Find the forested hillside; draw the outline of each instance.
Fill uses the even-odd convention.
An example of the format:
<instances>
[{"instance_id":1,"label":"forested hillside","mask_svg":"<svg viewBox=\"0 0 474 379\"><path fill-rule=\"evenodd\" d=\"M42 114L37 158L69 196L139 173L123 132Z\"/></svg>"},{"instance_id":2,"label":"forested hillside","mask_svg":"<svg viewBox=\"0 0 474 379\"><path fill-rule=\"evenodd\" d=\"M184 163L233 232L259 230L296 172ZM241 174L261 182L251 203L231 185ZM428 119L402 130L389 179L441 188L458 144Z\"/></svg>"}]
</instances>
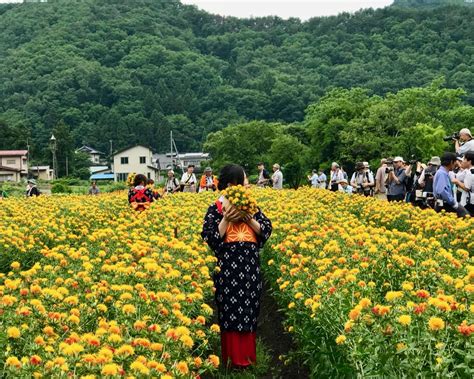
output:
<instances>
[{"instance_id":1,"label":"forested hillside","mask_svg":"<svg viewBox=\"0 0 474 379\"><path fill-rule=\"evenodd\" d=\"M52 0L47 3L0 6L0 116L2 133L0 148L24 147L28 136L35 157L48 156L47 143L53 130L61 137L59 154L66 154L72 147L86 143L108 152L109 139L117 149L133 143L146 143L160 151L166 151L169 130L173 129L180 150L199 149L207 135L228 125L256 119L286 123L303 120L307 106L322 97L333 87L351 88L356 86L368 89L369 94L383 94L405 88L425 85L444 75L447 87L460 87L466 90L468 103L474 104L474 48L473 39L474 11L473 7L452 6L428 10L404 9L395 7L322 18L314 18L304 23L297 19L283 20L273 17L246 20L215 16L173 0L106 1L102 0L79 1Z\"/></svg>"},{"instance_id":2,"label":"forested hillside","mask_svg":"<svg viewBox=\"0 0 474 379\"><path fill-rule=\"evenodd\" d=\"M418 8L425 7L425 8L442 6L449 5L458 5L473 6L474 2L471 0L394 0L393 4L394 6L409 7L414 7Z\"/></svg>"}]
</instances>

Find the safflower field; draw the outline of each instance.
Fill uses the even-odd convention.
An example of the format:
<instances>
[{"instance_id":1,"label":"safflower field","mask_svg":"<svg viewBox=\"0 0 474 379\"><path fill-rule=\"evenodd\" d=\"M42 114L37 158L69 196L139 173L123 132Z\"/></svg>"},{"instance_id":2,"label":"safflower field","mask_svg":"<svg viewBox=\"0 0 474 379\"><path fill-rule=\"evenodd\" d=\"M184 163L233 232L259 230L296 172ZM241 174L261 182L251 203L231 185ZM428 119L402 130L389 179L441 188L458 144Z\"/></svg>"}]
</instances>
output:
<instances>
[{"instance_id":1,"label":"safflower field","mask_svg":"<svg viewBox=\"0 0 474 379\"><path fill-rule=\"evenodd\" d=\"M212 307L214 258L200 238L203 216L216 194L179 194L159 200L141 214L130 209L124 192L93 197L75 195L3 200L0 204L0 364L0 377L155 377L162 378L207 376L216 373L220 365L217 350L219 333ZM474 373L474 268L474 222L398 204L312 189L275 191L254 189L254 195L259 205L273 222L274 232L262 255L262 269L285 319L285 327L297 343L293 357L306 365L312 377L330 376L335 377L472 377Z\"/></svg>"}]
</instances>

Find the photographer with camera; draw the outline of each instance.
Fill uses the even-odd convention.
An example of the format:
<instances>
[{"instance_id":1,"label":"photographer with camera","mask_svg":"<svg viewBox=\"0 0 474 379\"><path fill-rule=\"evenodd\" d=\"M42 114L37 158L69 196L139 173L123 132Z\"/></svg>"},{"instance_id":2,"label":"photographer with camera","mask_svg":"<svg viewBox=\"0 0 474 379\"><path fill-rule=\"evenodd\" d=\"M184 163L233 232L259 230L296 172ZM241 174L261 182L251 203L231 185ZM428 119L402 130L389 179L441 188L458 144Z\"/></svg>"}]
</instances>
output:
<instances>
[{"instance_id":1,"label":"photographer with camera","mask_svg":"<svg viewBox=\"0 0 474 379\"><path fill-rule=\"evenodd\" d=\"M441 164L440 158L434 155L428 163L428 164L422 171L417 181L417 188L415 192L415 205L423 209L428 208L434 208L435 204L435 201L433 193L433 184L434 176Z\"/></svg>"},{"instance_id":2,"label":"photographer with camera","mask_svg":"<svg viewBox=\"0 0 474 379\"><path fill-rule=\"evenodd\" d=\"M373 190L375 183L374 177L372 172L370 171L368 162L357 162L356 165L356 171L352 176L350 184L354 188L356 193L363 195L367 197L369 196L373 196Z\"/></svg>"},{"instance_id":3,"label":"photographer with camera","mask_svg":"<svg viewBox=\"0 0 474 379\"><path fill-rule=\"evenodd\" d=\"M434 177L434 195L436 200L435 211L439 212L444 209L447 212L451 212L456 213L458 217L463 217L469 214L463 206L459 204L454 196L450 176L450 172L454 169L457 157L455 153L447 152L441 157L441 166L436 173Z\"/></svg>"},{"instance_id":4,"label":"photographer with camera","mask_svg":"<svg viewBox=\"0 0 474 379\"><path fill-rule=\"evenodd\" d=\"M454 179L453 181L461 192L460 204L465 207L468 212L474 217L474 150L465 153L463 160L461 164L464 171L464 176L462 181L458 179Z\"/></svg>"},{"instance_id":5,"label":"photographer with camera","mask_svg":"<svg viewBox=\"0 0 474 379\"><path fill-rule=\"evenodd\" d=\"M433 193L433 180L436 173L441 164L441 160L438 156L434 156L428 163L428 165L422 172L418 180L418 184L423 191L429 193Z\"/></svg>"},{"instance_id":6,"label":"photographer with camera","mask_svg":"<svg viewBox=\"0 0 474 379\"><path fill-rule=\"evenodd\" d=\"M406 191L406 175L404 167L404 161L402 157L396 157L392 161L388 160L387 163L386 174L387 172L387 199L389 202L396 201L402 201L405 199Z\"/></svg>"},{"instance_id":7,"label":"photographer with camera","mask_svg":"<svg viewBox=\"0 0 474 379\"><path fill-rule=\"evenodd\" d=\"M409 161L409 164L405 164L405 169L406 181L405 185L407 190L406 201L412 203L414 206L416 202L416 192L419 187L419 179L425 167L418 159L412 157L412 160Z\"/></svg>"},{"instance_id":8,"label":"photographer with camera","mask_svg":"<svg viewBox=\"0 0 474 379\"><path fill-rule=\"evenodd\" d=\"M464 128L459 131L459 133L455 133L450 136L444 137L444 141L455 141L455 150L457 154L462 155L469 151L474 151L474 141L471 133L468 128Z\"/></svg>"}]
</instances>

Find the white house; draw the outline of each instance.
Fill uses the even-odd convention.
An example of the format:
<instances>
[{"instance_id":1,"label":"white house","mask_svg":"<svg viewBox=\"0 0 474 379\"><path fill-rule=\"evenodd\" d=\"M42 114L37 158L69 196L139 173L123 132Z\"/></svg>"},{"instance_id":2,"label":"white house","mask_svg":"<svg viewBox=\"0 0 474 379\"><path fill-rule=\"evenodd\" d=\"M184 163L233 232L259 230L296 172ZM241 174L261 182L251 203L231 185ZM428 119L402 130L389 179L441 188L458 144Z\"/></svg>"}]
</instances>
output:
<instances>
[{"instance_id":1,"label":"white house","mask_svg":"<svg viewBox=\"0 0 474 379\"><path fill-rule=\"evenodd\" d=\"M126 181L129 174L131 173L142 174L151 179L156 181L159 180L159 169L154 165L153 158L153 153L151 149L142 145L137 145L116 152L113 156L113 169L115 181Z\"/></svg>"},{"instance_id":2,"label":"white house","mask_svg":"<svg viewBox=\"0 0 474 379\"><path fill-rule=\"evenodd\" d=\"M0 150L0 182L5 181L20 182L21 178L26 178L28 175L28 163L27 159L28 151L26 150Z\"/></svg>"},{"instance_id":3,"label":"white house","mask_svg":"<svg viewBox=\"0 0 474 379\"><path fill-rule=\"evenodd\" d=\"M97 150L89 146L83 145L83 146L77 149L75 153L82 152L88 154L91 161L94 165L99 165L103 160L104 153Z\"/></svg>"}]
</instances>

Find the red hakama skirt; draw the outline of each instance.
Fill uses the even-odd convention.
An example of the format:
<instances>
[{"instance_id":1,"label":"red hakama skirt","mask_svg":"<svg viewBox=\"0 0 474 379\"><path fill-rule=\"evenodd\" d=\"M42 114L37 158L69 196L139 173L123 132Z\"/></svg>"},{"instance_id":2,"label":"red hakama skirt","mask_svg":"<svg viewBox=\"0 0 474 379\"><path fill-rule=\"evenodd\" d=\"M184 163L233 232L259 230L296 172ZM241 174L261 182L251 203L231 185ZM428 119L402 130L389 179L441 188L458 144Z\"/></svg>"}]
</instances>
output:
<instances>
[{"instance_id":1,"label":"red hakama skirt","mask_svg":"<svg viewBox=\"0 0 474 379\"><path fill-rule=\"evenodd\" d=\"M246 367L256 363L256 332L247 332L223 331L221 334L221 342L222 360L224 365L231 365L237 367Z\"/></svg>"}]
</instances>

